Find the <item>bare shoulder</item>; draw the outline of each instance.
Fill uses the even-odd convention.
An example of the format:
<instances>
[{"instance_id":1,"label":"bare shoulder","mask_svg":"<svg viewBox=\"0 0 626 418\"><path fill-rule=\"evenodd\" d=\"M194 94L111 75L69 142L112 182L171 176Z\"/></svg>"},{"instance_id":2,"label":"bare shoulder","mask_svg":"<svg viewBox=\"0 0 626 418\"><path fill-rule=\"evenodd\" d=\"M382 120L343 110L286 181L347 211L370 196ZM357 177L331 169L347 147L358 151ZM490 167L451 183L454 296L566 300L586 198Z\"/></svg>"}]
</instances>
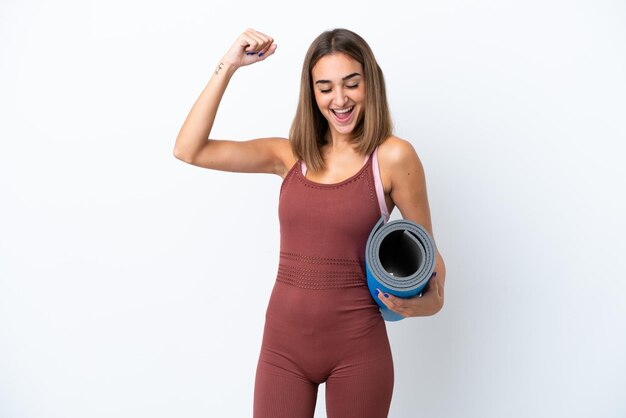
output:
<instances>
[{"instance_id":1,"label":"bare shoulder","mask_svg":"<svg viewBox=\"0 0 626 418\"><path fill-rule=\"evenodd\" d=\"M379 147L378 155L381 172L386 172L386 177L395 177L398 175L417 174L423 176L423 167L420 159L412 143L407 140L394 136L389 136Z\"/></svg>"}]
</instances>

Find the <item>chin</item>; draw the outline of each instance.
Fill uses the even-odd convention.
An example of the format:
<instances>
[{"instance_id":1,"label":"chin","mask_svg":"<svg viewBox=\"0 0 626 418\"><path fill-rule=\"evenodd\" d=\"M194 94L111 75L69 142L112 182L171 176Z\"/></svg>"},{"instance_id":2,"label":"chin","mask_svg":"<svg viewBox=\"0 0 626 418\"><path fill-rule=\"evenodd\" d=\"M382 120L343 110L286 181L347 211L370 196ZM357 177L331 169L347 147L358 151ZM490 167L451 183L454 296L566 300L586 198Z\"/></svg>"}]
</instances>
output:
<instances>
[{"instance_id":1,"label":"chin","mask_svg":"<svg viewBox=\"0 0 626 418\"><path fill-rule=\"evenodd\" d=\"M355 126L354 125L344 126L338 127L334 125L331 126L332 131L336 132L337 134L344 135L351 135L354 131Z\"/></svg>"},{"instance_id":2,"label":"chin","mask_svg":"<svg viewBox=\"0 0 626 418\"><path fill-rule=\"evenodd\" d=\"M353 133L355 129L357 124L356 121L351 121L353 122L348 125L338 125L329 121L329 128L330 128L337 133L342 135L346 135L351 134Z\"/></svg>"}]
</instances>

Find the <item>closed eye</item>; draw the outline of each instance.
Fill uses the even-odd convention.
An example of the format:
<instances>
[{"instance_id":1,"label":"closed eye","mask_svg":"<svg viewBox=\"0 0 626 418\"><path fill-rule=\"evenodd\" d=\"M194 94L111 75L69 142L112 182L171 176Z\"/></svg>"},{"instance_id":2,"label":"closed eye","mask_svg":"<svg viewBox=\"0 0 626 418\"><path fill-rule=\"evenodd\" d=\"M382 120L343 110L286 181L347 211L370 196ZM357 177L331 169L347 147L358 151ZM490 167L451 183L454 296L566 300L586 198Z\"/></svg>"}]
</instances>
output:
<instances>
[{"instance_id":1,"label":"closed eye","mask_svg":"<svg viewBox=\"0 0 626 418\"><path fill-rule=\"evenodd\" d=\"M359 86L359 84L353 84L355 85L350 85L344 86L348 89L357 89ZM333 90L329 88L330 89L320 89L319 91L324 94L329 93Z\"/></svg>"}]
</instances>

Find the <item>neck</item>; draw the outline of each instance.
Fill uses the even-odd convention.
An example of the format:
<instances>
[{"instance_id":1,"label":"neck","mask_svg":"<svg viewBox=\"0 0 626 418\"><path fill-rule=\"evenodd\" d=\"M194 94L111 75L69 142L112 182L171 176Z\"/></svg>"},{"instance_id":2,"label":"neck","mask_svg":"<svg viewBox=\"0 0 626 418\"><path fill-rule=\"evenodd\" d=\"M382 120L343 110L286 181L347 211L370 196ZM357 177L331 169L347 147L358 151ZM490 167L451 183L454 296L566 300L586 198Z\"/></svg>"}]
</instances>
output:
<instances>
[{"instance_id":1,"label":"neck","mask_svg":"<svg viewBox=\"0 0 626 418\"><path fill-rule=\"evenodd\" d=\"M330 149L339 151L343 150L347 148L354 148L354 143L350 134L342 134L335 132L329 132L327 139L326 146Z\"/></svg>"}]
</instances>

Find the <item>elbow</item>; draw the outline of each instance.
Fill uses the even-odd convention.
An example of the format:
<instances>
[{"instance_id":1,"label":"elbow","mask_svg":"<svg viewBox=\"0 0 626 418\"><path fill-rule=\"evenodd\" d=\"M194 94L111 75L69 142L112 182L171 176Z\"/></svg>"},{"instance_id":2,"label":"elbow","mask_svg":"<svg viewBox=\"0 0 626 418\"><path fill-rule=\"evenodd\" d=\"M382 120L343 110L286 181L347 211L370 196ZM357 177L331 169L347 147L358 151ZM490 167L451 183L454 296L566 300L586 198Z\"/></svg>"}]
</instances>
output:
<instances>
[{"instance_id":1,"label":"elbow","mask_svg":"<svg viewBox=\"0 0 626 418\"><path fill-rule=\"evenodd\" d=\"M435 315L439 313L443 309L444 305L444 298L442 295L441 297L438 301L438 302L435 306L433 311L431 315Z\"/></svg>"},{"instance_id":2,"label":"elbow","mask_svg":"<svg viewBox=\"0 0 626 418\"><path fill-rule=\"evenodd\" d=\"M179 150L176 148L174 148L173 152L173 156L177 159L186 162L184 154Z\"/></svg>"},{"instance_id":3,"label":"elbow","mask_svg":"<svg viewBox=\"0 0 626 418\"><path fill-rule=\"evenodd\" d=\"M193 155L188 152L186 152L178 147L175 146L173 152L173 156L177 159L189 164L193 164L193 159L194 161Z\"/></svg>"}]
</instances>

